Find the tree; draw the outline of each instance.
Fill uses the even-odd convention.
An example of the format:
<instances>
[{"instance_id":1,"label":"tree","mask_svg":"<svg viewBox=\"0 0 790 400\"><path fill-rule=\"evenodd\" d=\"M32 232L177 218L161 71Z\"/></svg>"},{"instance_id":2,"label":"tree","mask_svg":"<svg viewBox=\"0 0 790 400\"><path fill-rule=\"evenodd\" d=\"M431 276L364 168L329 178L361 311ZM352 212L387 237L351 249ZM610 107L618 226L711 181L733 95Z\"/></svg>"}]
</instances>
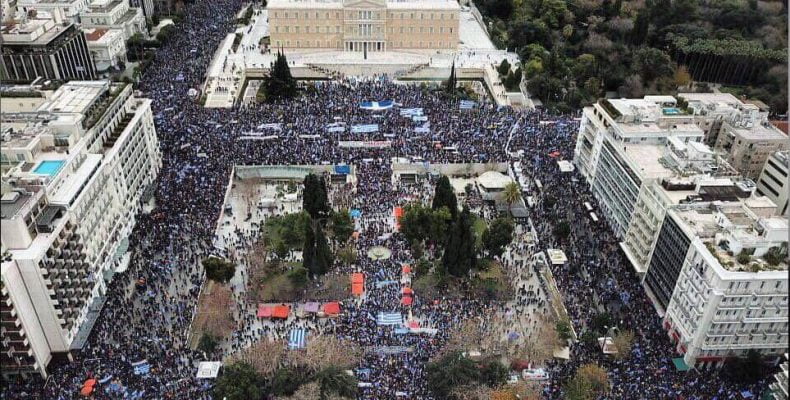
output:
<instances>
[{"instance_id":1,"label":"tree","mask_svg":"<svg viewBox=\"0 0 790 400\"><path fill-rule=\"evenodd\" d=\"M301 266L297 266L287 272L287 276L289 280L295 288L300 288L305 286L309 280L309 271L305 267Z\"/></svg>"},{"instance_id":2,"label":"tree","mask_svg":"<svg viewBox=\"0 0 790 400\"><path fill-rule=\"evenodd\" d=\"M215 382L213 393L213 398L232 400L238 400L261 399L266 395L264 388L264 382L262 378L251 365L243 362L237 362L224 367L223 372Z\"/></svg>"},{"instance_id":3,"label":"tree","mask_svg":"<svg viewBox=\"0 0 790 400\"><path fill-rule=\"evenodd\" d=\"M306 380L304 376L296 369L284 367L286 368L279 368L271 379L270 384L272 394L279 396L291 396L298 390L302 382Z\"/></svg>"},{"instance_id":4,"label":"tree","mask_svg":"<svg viewBox=\"0 0 790 400\"><path fill-rule=\"evenodd\" d=\"M207 333L203 333L200 338L197 346L198 350L208 354L212 354L216 349L218 342L216 337L212 335Z\"/></svg>"},{"instance_id":5,"label":"tree","mask_svg":"<svg viewBox=\"0 0 790 400\"><path fill-rule=\"evenodd\" d=\"M484 364L480 370L480 382L485 384L489 387L494 388L501 386L507 381L509 369L499 361L490 361Z\"/></svg>"},{"instance_id":6,"label":"tree","mask_svg":"<svg viewBox=\"0 0 790 400\"><path fill-rule=\"evenodd\" d=\"M649 82L659 77L671 75L673 73L672 66L672 62L668 54L658 49L650 47L646 47L640 49L635 52L633 62L634 71L641 76L644 82Z\"/></svg>"},{"instance_id":7,"label":"tree","mask_svg":"<svg viewBox=\"0 0 790 400\"><path fill-rule=\"evenodd\" d=\"M428 241L432 243L444 243L452 218L449 210L445 207L434 210L423 206L419 204L410 204L405 207L403 215L400 218L400 231L413 248L424 241Z\"/></svg>"},{"instance_id":8,"label":"tree","mask_svg":"<svg viewBox=\"0 0 790 400\"><path fill-rule=\"evenodd\" d=\"M342 397L355 398L357 390L357 379L352 375L347 374L344 370L335 366L331 366L322 370L317 374L316 379L320 387L320 399L324 400L328 398L330 394L336 394Z\"/></svg>"},{"instance_id":9,"label":"tree","mask_svg":"<svg viewBox=\"0 0 790 400\"><path fill-rule=\"evenodd\" d=\"M512 204L518 201L521 197L521 190L519 185L515 182L509 182L504 188L502 194L503 199L507 204L508 202L509 212L512 207Z\"/></svg>"},{"instance_id":10,"label":"tree","mask_svg":"<svg viewBox=\"0 0 790 400\"><path fill-rule=\"evenodd\" d=\"M573 378L568 381L563 388L567 399L572 400L591 400L596 399L599 395L608 391L610 386L606 369L594 364L587 364L578 368Z\"/></svg>"},{"instance_id":11,"label":"tree","mask_svg":"<svg viewBox=\"0 0 790 400\"><path fill-rule=\"evenodd\" d=\"M311 173L306 176L304 180L303 199L303 209L314 219L320 219L325 218L329 215L330 209L328 202L327 191L324 180L316 175Z\"/></svg>"},{"instance_id":12,"label":"tree","mask_svg":"<svg viewBox=\"0 0 790 400\"><path fill-rule=\"evenodd\" d=\"M783 260L787 258L787 247L784 243L782 246L775 246L770 248L763 257L769 265L774 266L778 266Z\"/></svg>"},{"instance_id":13,"label":"tree","mask_svg":"<svg viewBox=\"0 0 790 400\"><path fill-rule=\"evenodd\" d=\"M556 330L558 335L561 340L566 341L572 339L573 335L570 323L567 319L560 319L556 324Z\"/></svg>"},{"instance_id":14,"label":"tree","mask_svg":"<svg viewBox=\"0 0 790 400\"><path fill-rule=\"evenodd\" d=\"M354 223L348 211L344 209L336 212L331 212L331 227L333 240L338 243L345 243L350 238L354 231Z\"/></svg>"},{"instance_id":15,"label":"tree","mask_svg":"<svg viewBox=\"0 0 790 400\"><path fill-rule=\"evenodd\" d=\"M624 360L628 359L630 356L634 337L634 333L629 330L622 330L624 331L619 331L613 336L612 341L614 346L617 350L617 353L614 355L616 359Z\"/></svg>"},{"instance_id":16,"label":"tree","mask_svg":"<svg viewBox=\"0 0 790 400\"><path fill-rule=\"evenodd\" d=\"M503 59L499 66L498 66L497 70L500 76L507 76L508 72L510 72L511 67L510 64L507 59Z\"/></svg>"},{"instance_id":17,"label":"tree","mask_svg":"<svg viewBox=\"0 0 790 400\"><path fill-rule=\"evenodd\" d=\"M463 277L476 267L475 237L472 231L472 219L468 208L466 206L455 222L450 232L448 242L445 248L442 260L442 264L447 272L456 277Z\"/></svg>"},{"instance_id":18,"label":"tree","mask_svg":"<svg viewBox=\"0 0 790 400\"><path fill-rule=\"evenodd\" d=\"M675 71L673 79L674 79L674 83L676 87L687 87L691 83L692 79L687 67L681 64Z\"/></svg>"},{"instance_id":19,"label":"tree","mask_svg":"<svg viewBox=\"0 0 790 400\"><path fill-rule=\"evenodd\" d=\"M447 399L455 387L470 383L478 380L480 372L475 362L469 358L465 357L459 352L454 352L434 362L428 363L426 367L426 374L429 389L435 393L438 398Z\"/></svg>"},{"instance_id":20,"label":"tree","mask_svg":"<svg viewBox=\"0 0 790 400\"><path fill-rule=\"evenodd\" d=\"M457 82L455 66L454 61L453 62L451 68L450 76L449 77L445 84L445 92L450 95L455 95Z\"/></svg>"},{"instance_id":21,"label":"tree","mask_svg":"<svg viewBox=\"0 0 790 400\"><path fill-rule=\"evenodd\" d=\"M455 220L458 213L457 199L447 176L441 176L436 185L435 192L432 204L432 209L436 210L442 207L447 207L451 215L453 220Z\"/></svg>"},{"instance_id":22,"label":"tree","mask_svg":"<svg viewBox=\"0 0 790 400\"><path fill-rule=\"evenodd\" d=\"M206 272L207 279L222 283L227 283L235 274L235 264L229 261L217 257L211 256L202 260L202 264Z\"/></svg>"},{"instance_id":23,"label":"tree","mask_svg":"<svg viewBox=\"0 0 790 400\"><path fill-rule=\"evenodd\" d=\"M268 76L264 80L262 87L265 87L266 100L272 102L293 97L297 94L297 84L291 73L286 56L279 50L275 60L272 65Z\"/></svg>"},{"instance_id":24,"label":"tree","mask_svg":"<svg viewBox=\"0 0 790 400\"><path fill-rule=\"evenodd\" d=\"M303 266L309 271L309 275L313 278L325 274L331 267L334 261L334 257L329 247L326 237L320 224L314 222L311 229L308 229L305 239L305 243L303 247Z\"/></svg>"},{"instance_id":25,"label":"tree","mask_svg":"<svg viewBox=\"0 0 790 400\"><path fill-rule=\"evenodd\" d=\"M765 367L763 358L760 353L754 350L749 350L744 357L738 357L728 362L725 366L723 372L731 381L741 384L751 384L755 383L765 376Z\"/></svg>"},{"instance_id":26,"label":"tree","mask_svg":"<svg viewBox=\"0 0 790 400\"><path fill-rule=\"evenodd\" d=\"M505 248L513 240L514 226L512 220L505 218L496 218L483 233L482 238L483 246L484 248L490 256L499 256L503 253Z\"/></svg>"}]
</instances>

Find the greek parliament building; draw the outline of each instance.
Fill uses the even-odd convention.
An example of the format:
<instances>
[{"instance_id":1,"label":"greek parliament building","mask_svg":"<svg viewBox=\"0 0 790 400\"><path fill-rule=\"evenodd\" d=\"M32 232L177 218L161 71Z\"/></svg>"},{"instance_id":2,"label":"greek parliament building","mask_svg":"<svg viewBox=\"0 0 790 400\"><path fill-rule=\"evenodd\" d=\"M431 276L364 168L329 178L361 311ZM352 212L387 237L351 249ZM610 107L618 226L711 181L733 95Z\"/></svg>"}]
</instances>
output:
<instances>
[{"instance_id":1,"label":"greek parliament building","mask_svg":"<svg viewBox=\"0 0 790 400\"><path fill-rule=\"evenodd\" d=\"M271 0L268 4L269 32L272 46L289 50L307 49L312 50L343 50L353 52L379 52L397 50L455 50L459 42L459 21L460 5L454 0L338 0Z\"/></svg>"}]
</instances>

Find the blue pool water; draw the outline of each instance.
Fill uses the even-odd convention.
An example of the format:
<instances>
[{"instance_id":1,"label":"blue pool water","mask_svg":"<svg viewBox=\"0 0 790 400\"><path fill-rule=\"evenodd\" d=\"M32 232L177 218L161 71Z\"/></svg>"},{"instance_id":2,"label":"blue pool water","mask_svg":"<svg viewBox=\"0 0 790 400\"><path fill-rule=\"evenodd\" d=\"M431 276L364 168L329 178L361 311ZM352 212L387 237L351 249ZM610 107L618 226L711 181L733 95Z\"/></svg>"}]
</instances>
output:
<instances>
[{"instance_id":1,"label":"blue pool water","mask_svg":"<svg viewBox=\"0 0 790 400\"><path fill-rule=\"evenodd\" d=\"M65 161L59 160L52 161L51 159L47 161L43 161L34 169L33 173L43 175L52 176L56 174L60 170Z\"/></svg>"},{"instance_id":2,"label":"blue pool water","mask_svg":"<svg viewBox=\"0 0 790 400\"><path fill-rule=\"evenodd\" d=\"M680 109L676 108L664 108L663 110L663 114L666 115L677 115L681 113Z\"/></svg>"}]
</instances>

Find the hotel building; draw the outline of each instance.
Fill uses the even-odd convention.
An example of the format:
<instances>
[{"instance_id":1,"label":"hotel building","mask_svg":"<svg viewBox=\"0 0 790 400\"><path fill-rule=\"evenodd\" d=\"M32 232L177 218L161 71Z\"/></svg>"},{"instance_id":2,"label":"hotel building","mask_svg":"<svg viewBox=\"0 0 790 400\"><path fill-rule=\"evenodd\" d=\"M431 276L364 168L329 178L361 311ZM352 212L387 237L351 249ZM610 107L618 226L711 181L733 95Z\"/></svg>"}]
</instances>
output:
<instances>
[{"instance_id":1,"label":"hotel building","mask_svg":"<svg viewBox=\"0 0 790 400\"><path fill-rule=\"evenodd\" d=\"M459 43L459 21L460 5L455 0L341 0L272 0L267 4L271 43L273 47L289 50L342 50L356 52L373 52L415 50L455 50Z\"/></svg>"},{"instance_id":2,"label":"hotel building","mask_svg":"<svg viewBox=\"0 0 790 400\"><path fill-rule=\"evenodd\" d=\"M114 273L124 270L128 261L128 238L145 194L156 178L161 161L149 100L134 98L131 85L117 85L104 81L73 81L62 86L33 112L2 113L2 120L2 282L0 312L0 346L4 375L23 374L47 374L46 367L53 358L68 358L69 351L83 346L104 303L107 286Z\"/></svg>"}]
</instances>

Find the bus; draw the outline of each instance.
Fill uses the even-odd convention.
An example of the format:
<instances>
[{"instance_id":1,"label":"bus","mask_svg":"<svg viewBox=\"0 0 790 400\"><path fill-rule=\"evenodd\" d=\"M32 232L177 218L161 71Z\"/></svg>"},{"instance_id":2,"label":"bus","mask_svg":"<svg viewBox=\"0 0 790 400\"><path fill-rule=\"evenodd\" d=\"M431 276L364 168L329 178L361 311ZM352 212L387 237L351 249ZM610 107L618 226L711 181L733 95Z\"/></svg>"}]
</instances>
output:
<instances>
[{"instance_id":1,"label":"bus","mask_svg":"<svg viewBox=\"0 0 790 400\"><path fill-rule=\"evenodd\" d=\"M593 211L593 209L592 205L588 202L584 202L584 205L587 211L589 212Z\"/></svg>"}]
</instances>

